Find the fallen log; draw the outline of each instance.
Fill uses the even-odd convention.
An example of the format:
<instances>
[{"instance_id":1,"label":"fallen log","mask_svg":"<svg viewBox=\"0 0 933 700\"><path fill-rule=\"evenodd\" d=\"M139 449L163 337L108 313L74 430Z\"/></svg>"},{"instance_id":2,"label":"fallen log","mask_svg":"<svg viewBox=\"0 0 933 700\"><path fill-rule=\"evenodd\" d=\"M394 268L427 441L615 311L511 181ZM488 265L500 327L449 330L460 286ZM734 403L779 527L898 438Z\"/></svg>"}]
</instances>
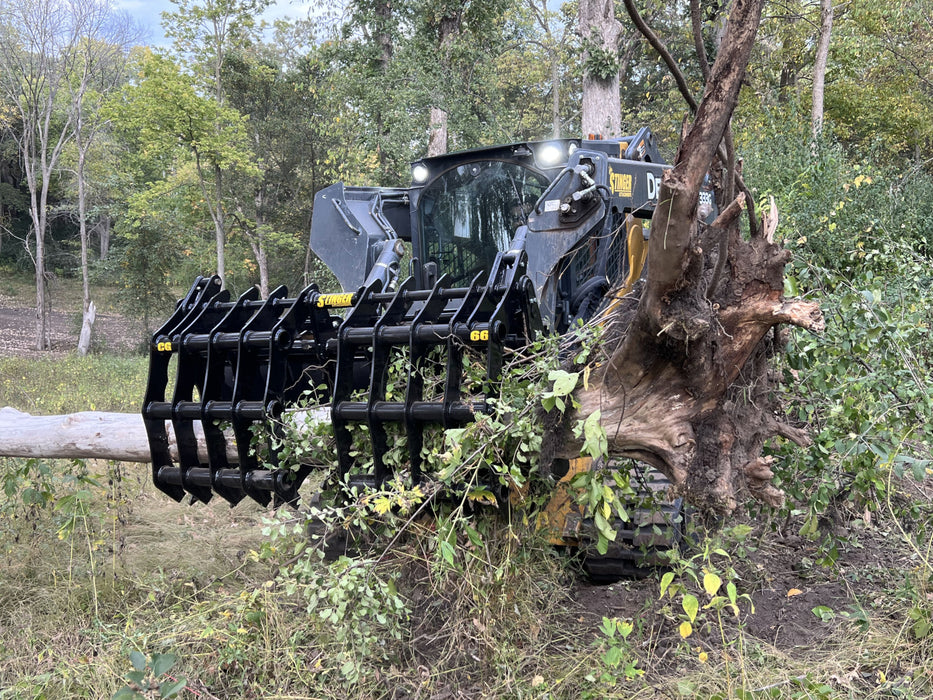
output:
<instances>
[{"instance_id":1,"label":"fallen log","mask_svg":"<svg viewBox=\"0 0 933 700\"><path fill-rule=\"evenodd\" d=\"M142 416L138 414L131 414L91 411L62 415L38 416L7 407L0 409L0 456L27 458L101 459L129 462L149 462L151 458L147 436ZM177 459L177 447L174 433L169 422L168 428L170 448L173 458ZM206 459L203 432L195 425L199 449Z\"/></svg>"},{"instance_id":2,"label":"fallen log","mask_svg":"<svg viewBox=\"0 0 933 700\"><path fill-rule=\"evenodd\" d=\"M95 459L147 463L151 461L149 444L142 415L136 414L90 411L64 415L34 415L9 407L0 408L0 457L55 459ZM328 420L328 409L310 409L286 413L288 422L310 429L317 423ZM198 444L199 459L205 464L208 460L206 443L200 423L195 421L193 425ZM174 460L178 461L177 442L171 422L166 421L170 452ZM227 438L227 457L230 464L238 464L238 458L233 434L228 433Z\"/></svg>"}]
</instances>

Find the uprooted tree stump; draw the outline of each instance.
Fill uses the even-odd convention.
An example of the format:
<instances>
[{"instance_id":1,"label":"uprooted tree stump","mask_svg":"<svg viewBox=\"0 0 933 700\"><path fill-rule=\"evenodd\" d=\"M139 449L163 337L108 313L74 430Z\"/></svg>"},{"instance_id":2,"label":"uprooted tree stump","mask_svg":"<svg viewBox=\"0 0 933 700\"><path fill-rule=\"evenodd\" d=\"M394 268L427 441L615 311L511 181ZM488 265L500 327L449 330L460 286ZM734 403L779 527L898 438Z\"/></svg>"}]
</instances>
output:
<instances>
[{"instance_id":1,"label":"uprooted tree stump","mask_svg":"<svg viewBox=\"0 0 933 700\"><path fill-rule=\"evenodd\" d=\"M719 198L724 190L718 152L734 109L760 19L763 0L735 0L722 44L694 119L683 138L672 169L665 174L651 228L646 282L638 302L620 303L608 322L603 362L595 382L578 394L580 417L600 411L611 455L640 459L661 470L691 503L727 515L745 493L774 506L782 503L783 493L773 485L769 458L761 456L765 442L776 435L806 445L807 432L782 422L770 393L768 355L776 349L780 323L816 331L823 330L823 318L817 303L783 298L784 267L791 254L773 239L778 217L774 205L760 226L750 226L750 236L743 237L740 224L745 201L741 192L709 226L701 221L697 211L702 180L710 173ZM560 456L579 454L579 444L562 433L560 447L551 451Z\"/></svg>"}]
</instances>

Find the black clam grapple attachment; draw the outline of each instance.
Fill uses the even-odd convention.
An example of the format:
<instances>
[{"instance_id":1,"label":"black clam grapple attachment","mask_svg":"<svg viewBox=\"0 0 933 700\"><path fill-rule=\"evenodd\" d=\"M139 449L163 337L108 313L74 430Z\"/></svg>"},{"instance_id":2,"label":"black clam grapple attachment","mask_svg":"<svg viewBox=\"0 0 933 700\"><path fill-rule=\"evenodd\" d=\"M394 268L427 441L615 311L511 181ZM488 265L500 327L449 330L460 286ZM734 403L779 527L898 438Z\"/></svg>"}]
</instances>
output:
<instances>
[{"instance_id":1,"label":"black clam grapple attachment","mask_svg":"<svg viewBox=\"0 0 933 700\"><path fill-rule=\"evenodd\" d=\"M643 272L651 219L667 165L660 156L648 128L619 139L530 142L476 149L427 158L413 164L410 188L347 187L339 183L319 191L315 198L309 245L334 274L344 291L330 295L311 285L292 298L283 286L262 300L252 288L234 301L215 278L198 278L169 320L152 336L149 381L142 411L150 444L154 484L169 496L207 502L215 492L234 505L247 496L261 503L294 504L311 465L280 464L273 444L285 408L310 393L329 415L337 448L331 466L342 481L358 488L379 487L402 468L414 484L430 479L421 460L426 430L462 427L489 409L507 348L523 348L540 333L562 333L616 302L609 290L630 291ZM588 527L585 513L557 485L549 510L554 542L585 548ZM634 548L658 523L649 521L619 535L625 547ZM464 378L464 362L485 362L485 380L480 388ZM710 221L717 213L709 188L698 202L698 214ZM410 277L399 277L400 260L410 255ZM624 553L605 561L611 573L620 568ZM257 433L273 438L257 450ZM663 517L673 524L679 501ZM404 445L408 460L400 466L398 446ZM171 371L175 374L172 397L167 396ZM588 459L578 469L595 469ZM207 448L199 450L199 431Z\"/></svg>"},{"instance_id":2,"label":"black clam grapple attachment","mask_svg":"<svg viewBox=\"0 0 933 700\"><path fill-rule=\"evenodd\" d=\"M389 448L386 424L401 424L408 440L411 479L419 482L424 426L462 427L487 410L485 398L494 394L505 348L525 346L541 329L522 249L499 253L488 276L477 275L467 287L452 287L444 275L428 289L416 289L414 277L385 292L378 278L354 293L322 294L313 284L292 299L283 286L261 301L253 288L233 302L215 278L199 278L151 342L149 383L142 411L153 458L153 478L157 487L177 501L186 495L206 503L215 492L234 505L247 496L265 505L297 502L297 490L312 467L279 468L273 449L267 463L260 463L251 444L255 425L273 426L285 407L311 390L318 401L329 403L336 442L338 471L352 485L377 487L392 475L383 458ZM487 382L484 396L466 402L461 395L463 353L467 348L485 353ZM385 400L392 348L404 348L408 357L408 380L404 400ZM446 371L442 397L424 397L423 368L429 353L445 355ZM351 425L366 424L371 440L372 472L355 473ZM177 362L174 395L166 400L170 362ZM177 457L171 454L167 427L170 422L177 440ZM207 454L199 454L195 430L203 432ZM347 308L344 318L330 314L334 308Z\"/></svg>"}]
</instances>

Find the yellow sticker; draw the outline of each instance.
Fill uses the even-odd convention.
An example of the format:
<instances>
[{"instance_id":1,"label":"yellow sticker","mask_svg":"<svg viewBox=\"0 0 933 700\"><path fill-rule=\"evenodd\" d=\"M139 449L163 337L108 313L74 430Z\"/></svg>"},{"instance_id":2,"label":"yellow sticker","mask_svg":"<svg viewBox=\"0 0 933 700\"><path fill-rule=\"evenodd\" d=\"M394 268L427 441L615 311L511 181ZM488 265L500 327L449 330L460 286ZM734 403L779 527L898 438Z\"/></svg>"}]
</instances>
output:
<instances>
[{"instance_id":1,"label":"yellow sticker","mask_svg":"<svg viewBox=\"0 0 933 700\"><path fill-rule=\"evenodd\" d=\"M329 308L348 307L353 305L353 293L342 293L340 294L323 294L318 297L316 305L319 308Z\"/></svg>"},{"instance_id":2,"label":"yellow sticker","mask_svg":"<svg viewBox=\"0 0 933 700\"><path fill-rule=\"evenodd\" d=\"M477 331L475 330L470 332L470 340L473 342L487 342L489 339L489 330Z\"/></svg>"},{"instance_id":3,"label":"yellow sticker","mask_svg":"<svg viewBox=\"0 0 933 700\"><path fill-rule=\"evenodd\" d=\"M613 193L622 197L631 197L633 186L633 175L629 173L624 173L610 172L610 186Z\"/></svg>"},{"instance_id":4,"label":"yellow sticker","mask_svg":"<svg viewBox=\"0 0 933 700\"><path fill-rule=\"evenodd\" d=\"M167 341L157 343L156 348L158 352L169 352L169 353L173 351L172 343Z\"/></svg>"}]
</instances>

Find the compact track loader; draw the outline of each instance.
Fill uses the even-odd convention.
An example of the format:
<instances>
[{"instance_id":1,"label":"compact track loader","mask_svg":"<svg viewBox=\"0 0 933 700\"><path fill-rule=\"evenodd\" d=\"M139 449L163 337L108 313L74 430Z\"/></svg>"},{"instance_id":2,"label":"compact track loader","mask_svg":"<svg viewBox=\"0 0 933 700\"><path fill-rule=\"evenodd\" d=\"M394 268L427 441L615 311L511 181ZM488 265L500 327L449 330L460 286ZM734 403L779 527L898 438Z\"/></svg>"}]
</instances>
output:
<instances>
[{"instance_id":1,"label":"compact track loader","mask_svg":"<svg viewBox=\"0 0 933 700\"><path fill-rule=\"evenodd\" d=\"M359 489L377 488L394 476L385 456L401 434L408 450L407 477L416 484L432 479L422 459L426 430L463 427L488 410L507 350L524 347L541 334L562 334L630 290L644 268L650 219L656 207L662 174L667 168L647 127L626 138L602 140L568 139L487 147L423 159L413 164L410 188L328 187L315 196L310 244L344 290L328 294L311 285L292 297L283 286L261 300L254 288L233 300L216 278L199 278L152 339L149 380L142 411L150 444L154 485L175 500L207 501L216 493L234 505L247 496L263 504L293 504L312 466L277 468L275 449L261 463L250 445L255 426L277 420L287 406L312 390L328 408L336 441L336 477ZM677 538L682 504L662 499L658 508L637 511L634 523L620 524L620 536L607 555L586 558L592 576L611 581ZM559 484L542 520L556 544L584 545L593 540L592 523L568 493L567 482L578 471L595 468L587 459L551 466ZM483 358L486 379L479 386L464 387L464 354ZM389 383L389 367L400 352L407 363L404 391ZM700 204L701 216L715 217L712 191L704 191ZM178 443L178 462L170 456L166 426L171 421ZM206 460L198 451L194 428L200 422L207 444ZM662 490L666 482L654 473L645 489ZM399 276L400 262L410 255L408 277ZM166 397L170 371L175 373L173 397ZM440 381L425 381L431 370Z\"/></svg>"}]
</instances>

